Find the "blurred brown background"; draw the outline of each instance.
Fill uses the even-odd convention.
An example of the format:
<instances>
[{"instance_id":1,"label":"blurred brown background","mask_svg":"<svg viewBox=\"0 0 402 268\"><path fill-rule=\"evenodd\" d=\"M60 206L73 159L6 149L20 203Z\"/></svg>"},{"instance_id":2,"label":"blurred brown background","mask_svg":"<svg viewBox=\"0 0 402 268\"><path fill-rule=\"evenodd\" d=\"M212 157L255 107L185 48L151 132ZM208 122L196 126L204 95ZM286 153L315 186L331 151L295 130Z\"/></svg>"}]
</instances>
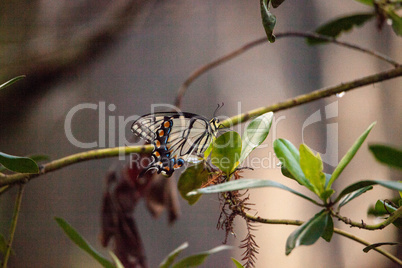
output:
<instances>
[{"instance_id":1,"label":"blurred brown background","mask_svg":"<svg viewBox=\"0 0 402 268\"><path fill-rule=\"evenodd\" d=\"M115 105L115 111L106 110L106 116L138 116L150 112L152 104L173 102L180 85L194 69L247 43L264 35L257 1L172 0L168 1L1 1L0 6L0 84L17 75L26 74L27 78L0 92L0 151L16 155L43 153L55 159L85 150L70 144L64 130L66 115L74 106L85 103ZM218 103L225 103L219 114L229 116L273 103L326 86L337 84L392 68L365 54L332 45L308 47L302 39L288 38L258 47L202 76L191 86L184 99L183 110L211 117ZM10 267L98 267L96 263L69 240L54 222L54 216L65 218L93 245L107 256L97 240L100 229L100 209L105 173L117 159L104 159L77 164L33 180L26 188L13 248L16 254L11 258ZM371 122L378 121L367 141L401 145L401 90L401 78L351 91L341 98L333 97L276 114L278 122L268 138L266 147L257 150L251 155L272 161L270 166L244 174L249 178L268 178L300 190L299 186L283 177L274 162L272 143L274 138L283 137L298 145L303 141L324 155L327 143L332 145L340 158ZM181 200L182 216L176 224L169 226L165 217L154 221L143 206L137 208L136 217L151 267L156 267L165 255L185 241L191 245L182 256L203 251L221 244L225 232L214 229L220 212L216 195L204 196L193 208ZM286 238L296 227L290 226L259 225L256 241L261 246L256 267L393 267L389 261L376 252L363 253L361 245L336 235L330 245L322 240L313 246L296 248L287 258L284 253ZM277 18L276 32L292 30L310 31L331 18L368 9L354 1L289 1L273 11ZM280 190L260 189L249 192L261 217L307 220L319 210L303 200ZM388 26L378 33L374 21L341 38L383 53L401 62L401 42ZM339 188L358 180L371 179L398 179L397 175L374 161L365 144L337 182ZM72 122L72 131L77 139L83 142L99 141L99 111L87 109L76 113ZM342 213L357 221L366 218L367 207L380 197L391 198L391 192L380 188L375 188L344 208ZM356 234L371 242L395 241L398 234L393 228L375 232L362 231L337 222L335 226ZM0 198L0 232L7 235L16 191L11 191ZM324 111L330 103L338 112L336 117L308 126L302 131L305 120L318 110ZM230 255L240 260L241 251L236 250L211 257L204 267L231 267ZM339 145L327 140L327 124L337 124ZM238 246L243 237L244 222L237 222L237 239L229 239L229 244ZM116 129L114 141L117 146L119 135L130 138L128 123L123 132ZM106 147L113 147L107 134Z\"/></svg>"}]
</instances>

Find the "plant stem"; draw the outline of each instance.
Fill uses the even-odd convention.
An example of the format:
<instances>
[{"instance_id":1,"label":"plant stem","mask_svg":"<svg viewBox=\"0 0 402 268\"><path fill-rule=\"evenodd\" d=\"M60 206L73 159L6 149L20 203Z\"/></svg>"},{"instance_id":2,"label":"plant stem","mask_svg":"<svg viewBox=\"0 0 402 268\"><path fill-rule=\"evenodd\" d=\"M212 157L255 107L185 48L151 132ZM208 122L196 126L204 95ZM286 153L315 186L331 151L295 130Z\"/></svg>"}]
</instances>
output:
<instances>
[{"instance_id":1,"label":"plant stem","mask_svg":"<svg viewBox=\"0 0 402 268\"><path fill-rule=\"evenodd\" d=\"M199 68L192 73L190 75L181 86L176 97L175 104L177 107L181 107L182 100L187 89L192 83L196 79L208 71L238 56L244 53L254 47L263 44L268 43L267 37L264 37L259 39L252 41L233 51ZM334 38L322 35L316 33L300 32L284 32L282 33L275 33L276 39L287 37L313 38L328 42L351 49L359 51L375 57L388 63L392 65L396 68L401 65L387 56L377 52L359 46L354 44L339 41Z\"/></svg>"},{"instance_id":2,"label":"plant stem","mask_svg":"<svg viewBox=\"0 0 402 268\"><path fill-rule=\"evenodd\" d=\"M300 95L294 98L265 107L261 107L239 115L230 118L221 122L222 125L226 127L230 127L246 121L253 117L255 117L271 111L274 112L291 108L310 102L337 94L337 93L346 92L351 90L357 88L375 83L386 80L402 76L402 66L397 67L397 68L361 78L334 86L332 86L321 89L302 95Z\"/></svg>"},{"instance_id":3,"label":"plant stem","mask_svg":"<svg viewBox=\"0 0 402 268\"><path fill-rule=\"evenodd\" d=\"M27 182L31 179L52 171L77 163L89 160L105 158L112 157L134 153L150 153L153 149L153 145L146 145L142 146L120 147L93 150L89 151L75 154L56 160L50 162L41 166L39 174L27 174L19 173L5 176L0 178L0 187L4 186L18 183Z\"/></svg>"},{"instance_id":4,"label":"plant stem","mask_svg":"<svg viewBox=\"0 0 402 268\"><path fill-rule=\"evenodd\" d=\"M390 214L390 215L387 219L382 222L378 224L372 225L365 224L362 220L362 222L355 222L351 220L348 218L342 216L338 213L331 210L331 214L335 217L352 227L357 227L362 229L371 230L379 230L384 228L393 222L397 219L402 216L402 207L401 207L397 209L397 210Z\"/></svg>"},{"instance_id":5,"label":"plant stem","mask_svg":"<svg viewBox=\"0 0 402 268\"><path fill-rule=\"evenodd\" d=\"M17 195L15 203L14 212L11 224L9 240L4 258L2 268L7 268L7 263L11 253L12 244L14 237L15 232L16 230L17 222L21 206L22 197L24 188L24 184L20 184L19 186L19 190Z\"/></svg>"},{"instance_id":6,"label":"plant stem","mask_svg":"<svg viewBox=\"0 0 402 268\"><path fill-rule=\"evenodd\" d=\"M244 212L238 212L242 214L241 215L249 220L265 224L274 224L291 225L295 225L299 226L303 224L305 222L297 220L277 219L270 219L262 218L258 216L254 216L246 213ZM334 232L345 237L364 245L367 246L373 244L360 238L347 232L337 228L334 228ZM377 247L375 248L373 248L373 249L397 264L402 265L402 260L398 259L398 258L387 251Z\"/></svg>"}]
</instances>

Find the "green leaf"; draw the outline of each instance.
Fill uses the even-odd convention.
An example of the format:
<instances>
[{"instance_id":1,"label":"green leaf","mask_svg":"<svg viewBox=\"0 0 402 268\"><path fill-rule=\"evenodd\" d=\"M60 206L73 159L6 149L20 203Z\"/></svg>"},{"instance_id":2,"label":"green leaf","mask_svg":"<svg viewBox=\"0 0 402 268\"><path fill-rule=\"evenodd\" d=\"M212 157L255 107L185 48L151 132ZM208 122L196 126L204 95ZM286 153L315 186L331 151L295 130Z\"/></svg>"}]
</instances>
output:
<instances>
[{"instance_id":1,"label":"green leaf","mask_svg":"<svg viewBox=\"0 0 402 268\"><path fill-rule=\"evenodd\" d=\"M356 1L366 5L371 6L373 7L374 5L374 0L354 0Z\"/></svg>"},{"instance_id":2,"label":"green leaf","mask_svg":"<svg viewBox=\"0 0 402 268\"><path fill-rule=\"evenodd\" d=\"M58 224L72 241L96 260L104 267L109 268L113 268L114 266L110 261L105 258L99 253L80 235L68 222L61 218L55 217L55 219Z\"/></svg>"},{"instance_id":3,"label":"green leaf","mask_svg":"<svg viewBox=\"0 0 402 268\"><path fill-rule=\"evenodd\" d=\"M322 194L324 193L325 179L325 174L322 172L323 168L323 164L320 155L318 154L315 156L308 146L304 144L301 144L299 149L300 157L300 166L305 176L309 181L313 187L315 193L324 201Z\"/></svg>"},{"instance_id":4,"label":"green leaf","mask_svg":"<svg viewBox=\"0 0 402 268\"><path fill-rule=\"evenodd\" d=\"M232 258L233 263L235 264L236 268L244 268L244 267L239 261L234 258Z\"/></svg>"},{"instance_id":5,"label":"green leaf","mask_svg":"<svg viewBox=\"0 0 402 268\"><path fill-rule=\"evenodd\" d=\"M360 26L369 20L376 16L372 13L363 13L359 14L355 14L344 17L338 18L327 23L321 26L315 30L316 33L330 37L337 38L342 32L346 32L350 30L355 26ZM321 44L322 43L326 43L327 41L322 40L314 38L307 38L307 43L311 45Z\"/></svg>"},{"instance_id":6,"label":"green leaf","mask_svg":"<svg viewBox=\"0 0 402 268\"><path fill-rule=\"evenodd\" d=\"M118 258L112 251L108 251L113 260L114 264L116 268L124 268L123 264L121 262Z\"/></svg>"},{"instance_id":7,"label":"green leaf","mask_svg":"<svg viewBox=\"0 0 402 268\"><path fill-rule=\"evenodd\" d=\"M192 191L201 187L203 183L207 182L209 177L208 171L204 169L204 163L202 162L196 165L188 167L181 175L178 181L177 187L182 198L186 200L190 206L194 204L200 199L201 195L188 196L187 193Z\"/></svg>"},{"instance_id":8,"label":"green leaf","mask_svg":"<svg viewBox=\"0 0 402 268\"><path fill-rule=\"evenodd\" d=\"M211 163L217 167L222 171L228 175L239 165L239 161L242 145L241 137L238 133L233 131L229 131L218 137L213 144L211 155Z\"/></svg>"},{"instance_id":9,"label":"green leaf","mask_svg":"<svg viewBox=\"0 0 402 268\"><path fill-rule=\"evenodd\" d=\"M402 18L395 13L395 12L391 10L390 9L387 13L392 22L392 27L396 35L397 34L398 36L402 36Z\"/></svg>"},{"instance_id":10,"label":"green leaf","mask_svg":"<svg viewBox=\"0 0 402 268\"><path fill-rule=\"evenodd\" d=\"M359 137L341 160L337 166L332 174L330 181L328 182L327 189L329 189L334 181L337 179L344 169L349 163L355 155L360 147L367 137L369 133L376 123L376 121L369 126L363 134Z\"/></svg>"},{"instance_id":11,"label":"green leaf","mask_svg":"<svg viewBox=\"0 0 402 268\"><path fill-rule=\"evenodd\" d=\"M401 243L391 242L383 242L381 243L375 243L368 246L363 249L364 252L366 253L371 250L384 245L397 245Z\"/></svg>"},{"instance_id":12,"label":"green leaf","mask_svg":"<svg viewBox=\"0 0 402 268\"><path fill-rule=\"evenodd\" d=\"M389 166L394 167L401 169L402 169L402 150L401 150L397 148L379 144L371 144L373 145L369 145L369 149L373 154L377 161L378 161Z\"/></svg>"},{"instance_id":13,"label":"green leaf","mask_svg":"<svg viewBox=\"0 0 402 268\"><path fill-rule=\"evenodd\" d=\"M271 3L274 8L276 8L284 2L286 0L271 0Z\"/></svg>"},{"instance_id":14,"label":"green leaf","mask_svg":"<svg viewBox=\"0 0 402 268\"><path fill-rule=\"evenodd\" d=\"M274 181L269 180L257 179L239 179L237 180L230 181L223 183L203 188L197 190L187 194L191 195L199 193L204 194L208 194L224 192L256 188L270 187L279 188L288 191L305 199L316 204L320 204L312 199L284 185Z\"/></svg>"},{"instance_id":15,"label":"green leaf","mask_svg":"<svg viewBox=\"0 0 402 268\"><path fill-rule=\"evenodd\" d=\"M10 155L0 152L0 164L4 166L6 168L12 171L22 173L39 173L39 168L35 161L27 157L21 157Z\"/></svg>"},{"instance_id":16,"label":"green leaf","mask_svg":"<svg viewBox=\"0 0 402 268\"><path fill-rule=\"evenodd\" d=\"M331 218L328 212L324 210L318 213L311 219L300 226L293 232L291 233L286 242L286 255L289 255L294 248L303 245L311 245L315 243L327 230L327 226L331 224L329 219ZM326 238L328 238L328 234L325 234Z\"/></svg>"},{"instance_id":17,"label":"green leaf","mask_svg":"<svg viewBox=\"0 0 402 268\"><path fill-rule=\"evenodd\" d=\"M402 183L400 182L394 181L390 181L370 180L366 180L364 181L360 181L350 185L343 190L339 195L333 203L337 203L340 199L348 194L358 190L365 187L373 185L377 185L377 184L389 189L400 191L402 191Z\"/></svg>"},{"instance_id":18,"label":"green leaf","mask_svg":"<svg viewBox=\"0 0 402 268\"><path fill-rule=\"evenodd\" d=\"M188 247L188 243L186 242L185 242L173 251L163 260L159 266L159 268L167 268L171 267L171 266L177 257L182 251Z\"/></svg>"},{"instance_id":19,"label":"green leaf","mask_svg":"<svg viewBox=\"0 0 402 268\"><path fill-rule=\"evenodd\" d=\"M276 23L276 17L271 13L270 12L268 6L268 0L260 0L260 7L261 11L262 23L268 39L268 41L272 43L275 42L275 37L273 33L274 28Z\"/></svg>"},{"instance_id":20,"label":"green leaf","mask_svg":"<svg viewBox=\"0 0 402 268\"><path fill-rule=\"evenodd\" d=\"M283 165L296 181L300 184L305 186L309 189L314 192L314 188L307 179L304 174L300 166L300 158L298 150L294 146L290 141L283 139L278 139L273 142L274 150L276 155Z\"/></svg>"},{"instance_id":21,"label":"green leaf","mask_svg":"<svg viewBox=\"0 0 402 268\"><path fill-rule=\"evenodd\" d=\"M262 115L256 118L250 122L242 136L242 146L240 158L239 163L243 162L245 158L247 158L249 154L265 140L269 133L272 123L273 117L273 113L269 112Z\"/></svg>"},{"instance_id":22,"label":"green leaf","mask_svg":"<svg viewBox=\"0 0 402 268\"><path fill-rule=\"evenodd\" d=\"M11 85L19 80L20 80L26 77L25 75L20 75L22 76L18 76L14 78L13 78L6 82L0 85L0 90L5 88Z\"/></svg>"},{"instance_id":23,"label":"green leaf","mask_svg":"<svg viewBox=\"0 0 402 268\"><path fill-rule=\"evenodd\" d=\"M371 186L367 186L362 188L361 188L344 196L344 197L340 202L339 206L337 207L339 208L345 205L352 200L356 198L362 194L374 188Z\"/></svg>"},{"instance_id":24,"label":"green leaf","mask_svg":"<svg viewBox=\"0 0 402 268\"><path fill-rule=\"evenodd\" d=\"M172 268L184 268L196 266L201 265L205 260L208 257L212 254L214 254L224 250L227 250L233 248L230 246L222 245L217 247L216 247L208 251L203 252L198 254L192 255L181 260L177 263L172 266Z\"/></svg>"},{"instance_id":25,"label":"green leaf","mask_svg":"<svg viewBox=\"0 0 402 268\"><path fill-rule=\"evenodd\" d=\"M327 223L324 232L321 237L325 240L325 241L330 242L332 238L334 230L334 227L333 220L330 214L328 212L327 215Z\"/></svg>"}]
</instances>

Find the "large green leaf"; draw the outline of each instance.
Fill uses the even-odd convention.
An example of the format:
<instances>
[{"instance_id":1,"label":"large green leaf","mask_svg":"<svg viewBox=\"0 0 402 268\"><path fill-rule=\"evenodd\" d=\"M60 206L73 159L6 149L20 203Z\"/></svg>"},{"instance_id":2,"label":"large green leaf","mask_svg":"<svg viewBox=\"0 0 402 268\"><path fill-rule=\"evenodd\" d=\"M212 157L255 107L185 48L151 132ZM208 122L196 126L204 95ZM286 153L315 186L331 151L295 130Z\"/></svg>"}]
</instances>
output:
<instances>
[{"instance_id":1,"label":"large green leaf","mask_svg":"<svg viewBox=\"0 0 402 268\"><path fill-rule=\"evenodd\" d=\"M402 169L402 150L392 147L386 145L376 144L371 144L373 145L369 145L369 149L373 154L377 161L378 161L384 164L401 169Z\"/></svg>"},{"instance_id":2,"label":"large green leaf","mask_svg":"<svg viewBox=\"0 0 402 268\"><path fill-rule=\"evenodd\" d=\"M6 82L0 85L0 90L5 88L11 85L19 80L20 80L26 77L25 75L20 75L22 76L18 76L14 78L13 78Z\"/></svg>"},{"instance_id":3,"label":"large green leaf","mask_svg":"<svg viewBox=\"0 0 402 268\"><path fill-rule=\"evenodd\" d=\"M314 188L314 191L321 199L325 200L322 195L324 193L325 179L325 174L322 172L323 168L323 163L319 154L315 155L307 145L301 144L299 149L300 157L300 165L303 172L305 176L309 181Z\"/></svg>"},{"instance_id":4,"label":"large green leaf","mask_svg":"<svg viewBox=\"0 0 402 268\"><path fill-rule=\"evenodd\" d=\"M327 214L327 223L324 231L321 237L328 242L330 242L332 238L334 230L334 225L333 220L330 214L328 212Z\"/></svg>"},{"instance_id":5,"label":"large green leaf","mask_svg":"<svg viewBox=\"0 0 402 268\"><path fill-rule=\"evenodd\" d=\"M198 266L202 264L205 260L208 257L212 254L214 254L224 250L232 249L232 246L222 245L212 249L198 254L192 255L181 260L172 266L172 268L184 268Z\"/></svg>"},{"instance_id":6,"label":"large green leaf","mask_svg":"<svg viewBox=\"0 0 402 268\"><path fill-rule=\"evenodd\" d=\"M199 199L201 195L188 196L187 193L200 188L202 184L208 181L209 174L204 168L204 163L202 162L196 165L188 167L181 175L178 182L177 186L180 193L183 198L191 205L195 204Z\"/></svg>"},{"instance_id":7,"label":"large green leaf","mask_svg":"<svg viewBox=\"0 0 402 268\"><path fill-rule=\"evenodd\" d=\"M275 42L275 37L273 33L274 28L276 23L276 17L269 11L268 4L268 0L260 0L260 7L261 11L262 23L268 39L271 43Z\"/></svg>"},{"instance_id":8,"label":"large green leaf","mask_svg":"<svg viewBox=\"0 0 402 268\"><path fill-rule=\"evenodd\" d=\"M315 32L319 34L334 38L338 37L341 33L346 32L350 30L355 26L360 26L369 20L375 17L374 13L363 13L359 14L355 14L344 17L338 18L327 23L319 27ZM325 43L326 41L314 38L307 38L307 42L311 45L319 44L321 43Z\"/></svg>"},{"instance_id":9,"label":"large green leaf","mask_svg":"<svg viewBox=\"0 0 402 268\"><path fill-rule=\"evenodd\" d=\"M269 180L257 179L239 179L237 180L229 181L224 183L203 188L197 190L192 192L188 193L189 195L200 194L208 194L224 192L240 190L246 189L259 188L270 187L279 188L288 191L305 199L315 204L319 204L318 202L280 183L273 181Z\"/></svg>"},{"instance_id":10,"label":"large green leaf","mask_svg":"<svg viewBox=\"0 0 402 268\"><path fill-rule=\"evenodd\" d=\"M314 192L314 188L305 176L300 166L300 159L299 152L296 148L290 141L283 139L276 139L273 144L274 150L276 155L283 165L296 181L300 184L305 186L309 189Z\"/></svg>"},{"instance_id":11,"label":"large green leaf","mask_svg":"<svg viewBox=\"0 0 402 268\"><path fill-rule=\"evenodd\" d=\"M362 194L373 188L371 185L359 189L344 196L340 202L339 206L338 206L339 208L345 205L352 200L356 198Z\"/></svg>"},{"instance_id":12,"label":"large green leaf","mask_svg":"<svg viewBox=\"0 0 402 268\"><path fill-rule=\"evenodd\" d=\"M376 121L369 126L363 134L359 137L341 160L337 166L332 174L331 178L327 185L327 189L329 189L334 181L337 179L344 169L349 163L355 155L360 147L367 137L369 133L376 123Z\"/></svg>"},{"instance_id":13,"label":"large green leaf","mask_svg":"<svg viewBox=\"0 0 402 268\"><path fill-rule=\"evenodd\" d=\"M293 232L291 233L286 242L286 255L289 255L295 247L302 245L311 245L315 243L324 233L327 229L327 225L331 225L330 221L331 217L326 210L322 210L322 211L318 213L311 219L300 226ZM325 237L328 238L328 235Z\"/></svg>"},{"instance_id":14,"label":"large green leaf","mask_svg":"<svg viewBox=\"0 0 402 268\"><path fill-rule=\"evenodd\" d=\"M241 138L238 133L233 131L229 131L220 136L214 141L211 154L211 163L217 167L228 175L239 165L239 160L241 152L242 144Z\"/></svg>"},{"instance_id":15,"label":"large green leaf","mask_svg":"<svg viewBox=\"0 0 402 268\"><path fill-rule=\"evenodd\" d=\"M262 115L256 118L250 122L243 134L242 139L242 148L239 163L243 162L245 158L247 158L250 153L264 141L269 133L272 123L273 117L273 113L269 112Z\"/></svg>"},{"instance_id":16,"label":"large green leaf","mask_svg":"<svg viewBox=\"0 0 402 268\"><path fill-rule=\"evenodd\" d=\"M55 219L58 224L72 241L76 244L82 249L90 255L104 267L109 268L114 268L114 264L105 258L99 253L80 235L68 222L61 218L55 217Z\"/></svg>"},{"instance_id":17,"label":"large green leaf","mask_svg":"<svg viewBox=\"0 0 402 268\"><path fill-rule=\"evenodd\" d=\"M370 180L366 180L364 181L360 181L350 185L343 190L339 195L334 202L335 203L342 199L342 198L348 194L363 188L366 187L373 185L380 185L386 188L392 189L393 190L402 191L402 183L400 182L394 181L390 181Z\"/></svg>"},{"instance_id":18,"label":"large green leaf","mask_svg":"<svg viewBox=\"0 0 402 268\"><path fill-rule=\"evenodd\" d=\"M22 173L37 173L39 172L39 168L35 161L30 158L26 157L22 157L10 155L0 152L0 164L4 166L6 168L12 171Z\"/></svg>"},{"instance_id":19,"label":"large green leaf","mask_svg":"<svg viewBox=\"0 0 402 268\"><path fill-rule=\"evenodd\" d=\"M177 257L182 251L188 247L188 243L186 242L184 243L170 253L169 254L161 263L159 266L159 268L167 268L171 267L171 266Z\"/></svg>"}]
</instances>

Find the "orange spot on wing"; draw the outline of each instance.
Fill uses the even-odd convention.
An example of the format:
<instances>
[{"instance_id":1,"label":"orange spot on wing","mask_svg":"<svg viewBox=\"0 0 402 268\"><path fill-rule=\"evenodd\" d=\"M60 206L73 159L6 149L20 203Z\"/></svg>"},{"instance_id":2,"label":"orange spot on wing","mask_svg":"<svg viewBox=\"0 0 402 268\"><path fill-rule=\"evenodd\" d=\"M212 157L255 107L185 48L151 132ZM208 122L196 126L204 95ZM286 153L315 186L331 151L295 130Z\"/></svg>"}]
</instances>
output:
<instances>
[{"instance_id":1,"label":"orange spot on wing","mask_svg":"<svg viewBox=\"0 0 402 268\"><path fill-rule=\"evenodd\" d=\"M164 127L166 128L170 127L170 123L171 122L167 121L165 122L164 123Z\"/></svg>"}]
</instances>

